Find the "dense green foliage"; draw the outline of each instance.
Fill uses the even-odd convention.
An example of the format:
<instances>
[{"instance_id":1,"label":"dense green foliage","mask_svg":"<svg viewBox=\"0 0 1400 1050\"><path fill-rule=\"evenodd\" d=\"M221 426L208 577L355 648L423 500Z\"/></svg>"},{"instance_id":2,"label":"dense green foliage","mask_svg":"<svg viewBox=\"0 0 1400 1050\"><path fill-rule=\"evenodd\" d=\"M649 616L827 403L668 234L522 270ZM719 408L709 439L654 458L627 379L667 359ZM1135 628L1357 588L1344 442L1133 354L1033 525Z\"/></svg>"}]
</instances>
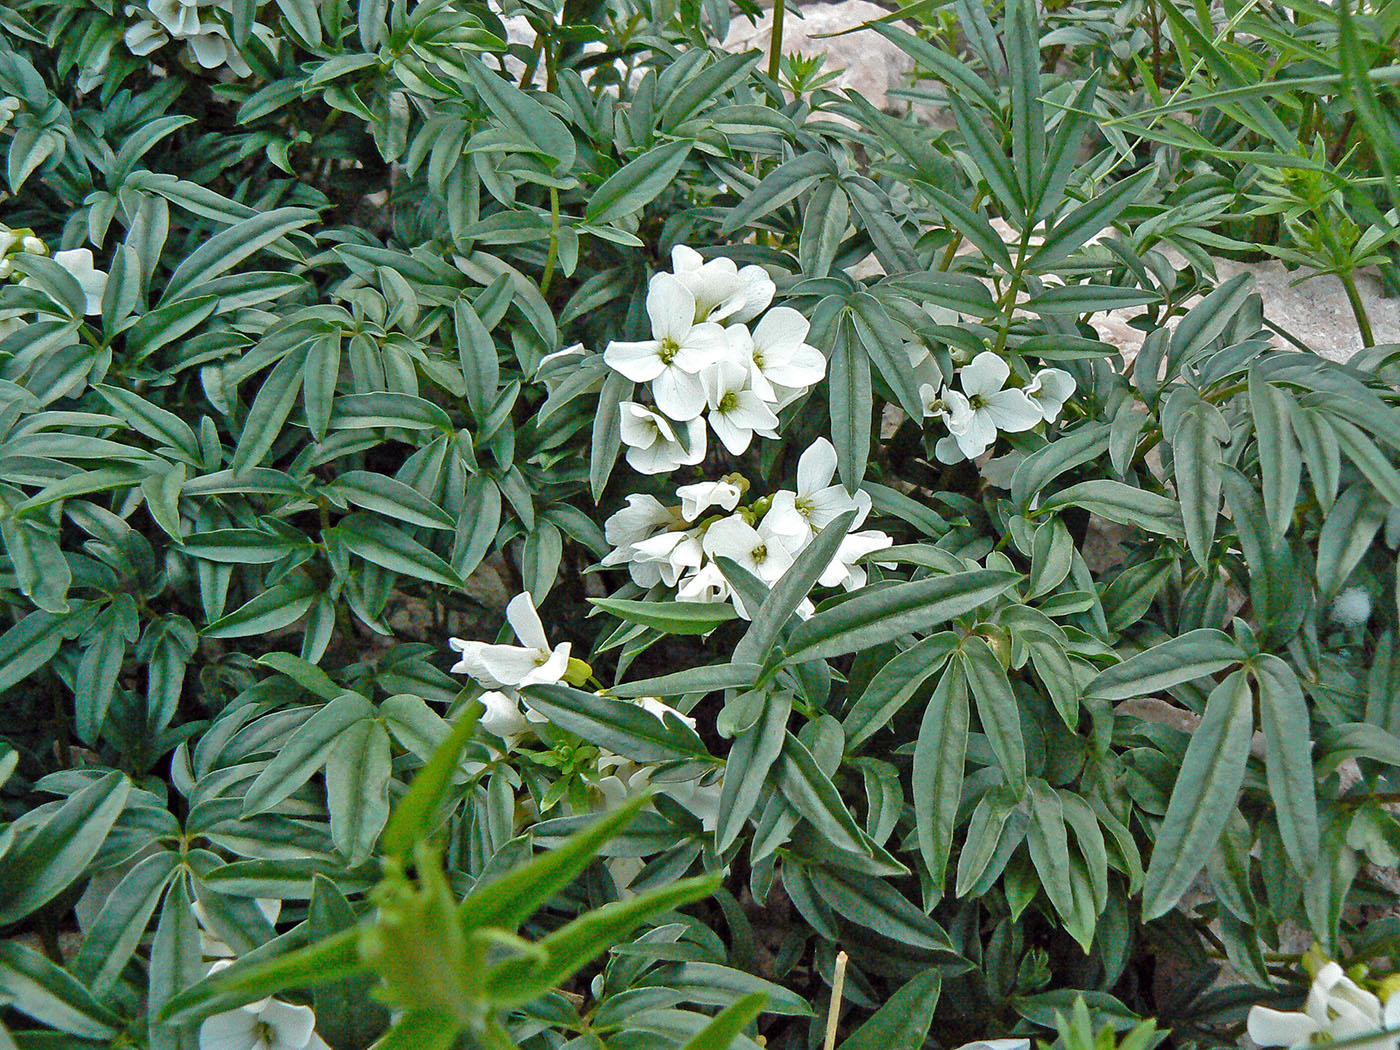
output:
<instances>
[{"instance_id":1,"label":"dense green foliage","mask_svg":"<svg viewBox=\"0 0 1400 1050\"><path fill-rule=\"evenodd\" d=\"M185 10L197 33L112 0L20 0L0 10L0 143L6 154L0 296L0 773L5 774L0 853L0 1046L198 1046L198 983L214 954L263 961L328 937L345 950L332 983L259 985L315 1007L319 1037L336 1050L369 1047L391 1024L366 960L407 1018L394 1046L432 1045L414 1018L455 1017L441 1044L624 1048L741 1045L818 1046L838 949L849 953L841 1028L848 1050L1031 1034L1086 1050L1151 1016L1177 1045L1232 1043L1250 1004L1287 989L1303 946L1386 970L1400 920L1364 921L1392 899L1400 829L1391 811L1400 759L1400 348L1374 342L1353 279L1365 267L1398 289L1400 2L1353 13L1306 0L1231 3L921 4L876 27L918 64L906 96L952 111L944 132L833 89L815 62L722 52L729 4L574 0L521 6L536 43L515 45L493 9L463 0L232 0ZM741 454L720 445L673 476L639 474L622 455L633 386L603 355L610 343L649 336L648 291L680 245L764 271L826 367ZM868 551L842 592L823 578L854 520L840 515L768 579L707 548L726 601L700 601L620 568L603 522L641 494L674 505L677 485L741 473L759 525L820 439L891 545ZM527 591L573 662L519 690L536 719L441 750L486 682L452 674L448 637L508 642L503 598ZM1269 322L1244 277L1217 283L1211 257L1250 251L1336 274L1350 291L1365 349L1343 365L1323 359ZM993 458L952 451L955 395L982 354L1005 361L1012 392L1059 371L1074 392L1033 426L992 428ZM614 838L568 839L645 782L656 794ZM391 937L463 900L466 946ZM532 859L563 871L557 890L492 914L479 901L539 877ZM1145 342L1127 363L1088 321L1130 307ZM463 953L436 971L483 981L437 1001L408 994L445 951ZM424 763L437 771L431 803L401 804Z\"/></svg>"}]
</instances>

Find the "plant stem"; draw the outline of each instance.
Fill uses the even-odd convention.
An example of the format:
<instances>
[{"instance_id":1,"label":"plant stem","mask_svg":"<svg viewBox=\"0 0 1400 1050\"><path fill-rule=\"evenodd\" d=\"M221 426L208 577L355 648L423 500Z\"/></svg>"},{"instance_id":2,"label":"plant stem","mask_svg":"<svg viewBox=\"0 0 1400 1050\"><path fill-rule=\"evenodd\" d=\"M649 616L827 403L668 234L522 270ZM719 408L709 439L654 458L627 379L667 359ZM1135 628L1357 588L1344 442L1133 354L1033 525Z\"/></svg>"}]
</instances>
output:
<instances>
[{"instance_id":1,"label":"plant stem","mask_svg":"<svg viewBox=\"0 0 1400 1050\"><path fill-rule=\"evenodd\" d=\"M550 187L551 215L551 228L546 261L540 287L541 295L547 295L556 261L558 249L558 238L560 227L559 198L557 188Z\"/></svg>"},{"instance_id":2,"label":"plant stem","mask_svg":"<svg viewBox=\"0 0 1400 1050\"><path fill-rule=\"evenodd\" d=\"M1374 345L1374 338L1372 328L1364 304L1361 299L1353 274L1349 272L1345 272L1338 275L1346 294L1357 323L1364 348L1369 348Z\"/></svg>"},{"instance_id":3,"label":"plant stem","mask_svg":"<svg viewBox=\"0 0 1400 1050\"><path fill-rule=\"evenodd\" d=\"M840 1007L843 993L848 954L841 950L836 956L834 977L825 1033L824 1050L835 1050Z\"/></svg>"},{"instance_id":4,"label":"plant stem","mask_svg":"<svg viewBox=\"0 0 1400 1050\"><path fill-rule=\"evenodd\" d=\"M786 0L775 0L773 10L772 27L770 39L770 47L768 67L768 76L776 82L779 76L784 26Z\"/></svg>"}]
</instances>

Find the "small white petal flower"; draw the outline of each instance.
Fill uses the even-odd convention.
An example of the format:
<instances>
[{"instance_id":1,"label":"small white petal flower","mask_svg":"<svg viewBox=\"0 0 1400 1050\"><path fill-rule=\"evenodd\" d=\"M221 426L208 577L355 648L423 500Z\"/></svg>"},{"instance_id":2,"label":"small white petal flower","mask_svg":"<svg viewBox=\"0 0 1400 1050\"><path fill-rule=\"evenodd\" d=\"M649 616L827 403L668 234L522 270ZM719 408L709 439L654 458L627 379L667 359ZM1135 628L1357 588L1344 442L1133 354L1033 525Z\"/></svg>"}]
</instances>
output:
<instances>
[{"instance_id":1,"label":"small white petal flower","mask_svg":"<svg viewBox=\"0 0 1400 1050\"><path fill-rule=\"evenodd\" d=\"M530 721L526 716L518 696L495 690L489 690L478 698L486 707L478 722L481 728L504 741L508 749L512 748L530 728Z\"/></svg>"},{"instance_id":2,"label":"small white petal flower","mask_svg":"<svg viewBox=\"0 0 1400 1050\"><path fill-rule=\"evenodd\" d=\"M712 558L728 557L766 583L773 583L792 565L793 557L782 536L766 525L766 518L756 529L741 516L736 514L714 523L706 530L702 543L704 553ZM737 593L734 597L738 609L739 601Z\"/></svg>"},{"instance_id":3,"label":"small white petal flower","mask_svg":"<svg viewBox=\"0 0 1400 1050\"><path fill-rule=\"evenodd\" d=\"M1393 1033L1378 1034L1400 1022L1400 996L1392 995L1383 1006L1379 998L1350 980L1337 962L1329 962L1317 971L1302 1013L1279 1011L1260 1006L1251 1007L1246 1026L1251 1039L1263 1047L1278 1046L1299 1050L1319 1041L1331 1042L1373 1035L1372 1039L1360 1039L1353 1045L1359 1050L1396 1050L1400 1037Z\"/></svg>"},{"instance_id":4,"label":"small white petal flower","mask_svg":"<svg viewBox=\"0 0 1400 1050\"><path fill-rule=\"evenodd\" d=\"M1064 404L1074 392L1076 385L1074 378L1066 371L1055 368L1046 368L1038 371L1022 390L1035 404L1045 422L1053 422L1059 416Z\"/></svg>"},{"instance_id":5,"label":"small white petal flower","mask_svg":"<svg viewBox=\"0 0 1400 1050\"><path fill-rule=\"evenodd\" d=\"M695 521L709 508L717 506L727 512L734 510L743 494L737 484L722 480L714 482L703 482L679 487L676 494L681 500L681 513L683 518L689 521Z\"/></svg>"},{"instance_id":6,"label":"small white petal flower","mask_svg":"<svg viewBox=\"0 0 1400 1050\"><path fill-rule=\"evenodd\" d=\"M782 490L774 494L770 508L764 519L775 530L790 540L789 546L796 550L801 549L823 528L841 514L851 510L857 511L857 516L851 525L852 529L858 528L870 510L871 502L868 492L859 491L852 497L841 484L833 484L837 466L837 456L833 445L826 438L818 438L798 459L796 491Z\"/></svg>"},{"instance_id":7,"label":"small white petal flower","mask_svg":"<svg viewBox=\"0 0 1400 1050\"><path fill-rule=\"evenodd\" d=\"M63 268L78 282L85 296L85 314L90 315L100 314L102 301L108 281L108 274L95 268L92 252L85 248L57 251L53 257L53 261Z\"/></svg>"},{"instance_id":8,"label":"small white petal flower","mask_svg":"<svg viewBox=\"0 0 1400 1050\"><path fill-rule=\"evenodd\" d=\"M697 375L702 369L723 358L728 351L728 343L723 328L716 324L695 322L696 307L694 295L674 276L662 273L654 276L648 289L647 308L653 331L653 339L639 342L611 342L604 352L604 359L609 366L635 383L652 383L652 394L660 410L672 419L684 421L698 416L705 406L704 393Z\"/></svg>"},{"instance_id":9,"label":"small white petal flower","mask_svg":"<svg viewBox=\"0 0 1400 1050\"><path fill-rule=\"evenodd\" d=\"M821 381L826 371L826 360L821 351L805 342L811 324L797 311L787 307L777 307L767 312L744 342L751 362L754 379L753 385L770 403L778 400L776 389L805 390Z\"/></svg>"},{"instance_id":10,"label":"small white petal flower","mask_svg":"<svg viewBox=\"0 0 1400 1050\"><path fill-rule=\"evenodd\" d=\"M21 108L21 103L18 98L11 96L0 98L0 130L4 129L11 121Z\"/></svg>"},{"instance_id":11,"label":"small white petal flower","mask_svg":"<svg viewBox=\"0 0 1400 1050\"><path fill-rule=\"evenodd\" d=\"M707 261L695 250L683 245L673 247L672 260L674 275L693 295L695 302L694 320L739 324L758 316L771 302L776 289L772 280L760 266L751 265L740 268L730 259L718 258Z\"/></svg>"},{"instance_id":12,"label":"small white petal flower","mask_svg":"<svg viewBox=\"0 0 1400 1050\"><path fill-rule=\"evenodd\" d=\"M327 1050L327 1044L314 1032L315 1016L311 1008L292 1004L274 998L209 1017L202 1023L199 1034L199 1050Z\"/></svg>"},{"instance_id":13,"label":"small white petal flower","mask_svg":"<svg viewBox=\"0 0 1400 1050\"><path fill-rule=\"evenodd\" d=\"M692 531L669 531L634 544L635 561L639 563L651 563L657 566L661 581L668 586L676 586L681 577L688 571L698 568L703 563L703 552L700 541Z\"/></svg>"},{"instance_id":14,"label":"small white petal flower","mask_svg":"<svg viewBox=\"0 0 1400 1050\"><path fill-rule=\"evenodd\" d=\"M715 562L707 562L678 581L677 596L678 600L685 601L717 603L726 601L730 598L731 590L729 583Z\"/></svg>"},{"instance_id":15,"label":"small white petal flower","mask_svg":"<svg viewBox=\"0 0 1400 1050\"><path fill-rule=\"evenodd\" d=\"M707 419L711 428L732 455L738 455L746 451L755 432L771 434L778 423L777 417L756 391L749 386L750 374L747 368L730 362L720 362L705 370L701 377L709 410Z\"/></svg>"},{"instance_id":16,"label":"small white petal flower","mask_svg":"<svg viewBox=\"0 0 1400 1050\"><path fill-rule=\"evenodd\" d=\"M535 684L555 684L561 681L567 669L572 643L550 646L530 595L526 592L516 596L507 606L506 617L523 647L452 638L449 646L461 654L461 660L451 669L453 673L464 673L490 689L516 689Z\"/></svg>"},{"instance_id":17,"label":"small white petal flower","mask_svg":"<svg viewBox=\"0 0 1400 1050\"><path fill-rule=\"evenodd\" d=\"M869 554L892 546L893 538L878 530L867 530L850 534L843 540L832 561L822 573L818 581L822 586L831 587L840 586L848 592L867 585L868 574L865 568L857 563L862 558Z\"/></svg>"},{"instance_id":18,"label":"small white petal flower","mask_svg":"<svg viewBox=\"0 0 1400 1050\"><path fill-rule=\"evenodd\" d=\"M641 473L651 475L671 472L680 466L698 464L705 456L706 438L703 421L696 417L677 423L634 402L621 402L620 407L620 427L622 440L628 447L626 457L628 464Z\"/></svg>"}]
</instances>

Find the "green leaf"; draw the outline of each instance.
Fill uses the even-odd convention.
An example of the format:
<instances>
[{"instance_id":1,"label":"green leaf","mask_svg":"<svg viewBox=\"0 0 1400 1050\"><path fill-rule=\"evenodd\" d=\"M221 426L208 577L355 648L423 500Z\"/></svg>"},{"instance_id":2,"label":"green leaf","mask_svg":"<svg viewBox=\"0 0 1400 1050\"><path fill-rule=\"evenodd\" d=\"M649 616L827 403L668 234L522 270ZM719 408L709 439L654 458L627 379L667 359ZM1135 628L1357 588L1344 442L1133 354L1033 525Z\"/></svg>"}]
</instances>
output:
<instances>
[{"instance_id":1,"label":"green leaf","mask_svg":"<svg viewBox=\"0 0 1400 1050\"><path fill-rule=\"evenodd\" d=\"M467 52L460 52L459 57L483 103L520 145L530 148L552 160L554 174L561 175L572 169L576 156L576 148L573 136L568 127L547 109L504 77L489 70L478 58Z\"/></svg>"},{"instance_id":2,"label":"green leaf","mask_svg":"<svg viewBox=\"0 0 1400 1050\"><path fill-rule=\"evenodd\" d=\"M1162 916L1174 906L1209 857L1233 808L1244 777L1253 725L1252 696L1245 673L1236 670L1210 693L1201 723L1192 735L1164 818L1155 841L1143 891L1143 921Z\"/></svg>"},{"instance_id":3,"label":"green leaf","mask_svg":"<svg viewBox=\"0 0 1400 1050\"><path fill-rule=\"evenodd\" d=\"M234 638L266 633L287 627L304 615L316 599L315 585L309 578L299 577L286 584L279 584L258 595L237 609L209 623L199 634L204 638Z\"/></svg>"},{"instance_id":4,"label":"green leaf","mask_svg":"<svg viewBox=\"0 0 1400 1050\"><path fill-rule=\"evenodd\" d=\"M1301 479L1302 458L1290 423L1289 398L1284 391L1262 379L1256 369L1250 369L1248 381L1250 410L1254 424L1263 492L1264 507L1272 533L1280 538L1284 535L1292 519Z\"/></svg>"},{"instance_id":5,"label":"green leaf","mask_svg":"<svg viewBox=\"0 0 1400 1050\"><path fill-rule=\"evenodd\" d=\"M691 635L706 635L720 624L738 618L731 605L715 603L668 601L651 601L620 599L590 599L589 603L628 622L660 630L670 634Z\"/></svg>"},{"instance_id":6,"label":"green leaf","mask_svg":"<svg viewBox=\"0 0 1400 1050\"><path fill-rule=\"evenodd\" d=\"M863 592L805 621L793 633L786 648L785 661L788 665L860 651L887 642L907 633L926 630L975 609L997 597L1021 577L1012 571L983 569L897 584Z\"/></svg>"},{"instance_id":7,"label":"green leaf","mask_svg":"<svg viewBox=\"0 0 1400 1050\"><path fill-rule=\"evenodd\" d=\"M653 201L673 182L693 148L692 140L682 139L654 147L626 164L606 179L590 197L585 213L585 221L591 224L610 223L634 213Z\"/></svg>"},{"instance_id":8,"label":"green leaf","mask_svg":"<svg viewBox=\"0 0 1400 1050\"><path fill-rule=\"evenodd\" d=\"M664 697L690 693L706 693L732 689L746 689L754 685L763 671L760 664L735 662L694 668L616 685L608 689L611 695L621 698L630 698L650 696Z\"/></svg>"},{"instance_id":9,"label":"green leaf","mask_svg":"<svg viewBox=\"0 0 1400 1050\"><path fill-rule=\"evenodd\" d=\"M63 616L37 609L12 626L0 638L0 689L7 689L49 663L67 636L71 636L68 622L72 616Z\"/></svg>"},{"instance_id":10,"label":"green leaf","mask_svg":"<svg viewBox=\"0 0 1400 1050\"><path fill-rule=\"evenodd\" d=\"M453 775L457 772L463 751L473 736L483 707L479 701L475 701L458 711L450 733L413 779L408 790L396 805L386 825L381 841L385 854L402 859L410 856L416 844L424 839L433 829L438 811L446 797Z\"/></svg>"},{"instance_id":11,"label":"green leaf","mask_svg":"<svg viewBox=\"0 0 1400 1050\"><path fill-rule=\"evenodd\" d=\"M964 671L951 666L945 670L924 711L914 752L911 786L918 843L928 874L933 895L941 896L958 810L962 795L969 720L968 683Z\"/></svg>"},{"instance_id":12,"label":"green leaf","mask_svg":"<svg viewBox=\"0 0 1400 1050\"><path fill-rule=\"evenodd\" d=\"M861 743L888 723L903 707L926 680L940 669L957 646L959 636L949 631L926 637L892 658L876 673L843 721L848 751L852 751Z\"/></svg>"},{"instance_id":13,"label":"green leaf","mask_svg":"<svg viewBox=\"0 0 1400 1050\"><path fill-rule=\"evenodd\" d=\"M458 299L453 305L453 316L458 357L466 384L467 401L473 415L479 420L485 420L496 400L500 379L498 351L494 340L472 305L465 299Z\"/></svg>"},{"instance_id":14,"label":"green leaf","mask_svg":"<svg viewBox=\"0 0 1400 1050\"><path fill-rule=\"evenodd\" d=\"M796 736L789 733L777 764L776 785L793 808L814 826L834 847L861 854L869 852L861 831L845 806L833 783L819 766L809 750Z\"/></svg>"},{"instance_id":15,"label":"green leaf","mask_svg":"<svg viewBox=\"0 0 1400 1050\"><path fill-rule=\"evenodd\" d=\"M41 1023L69 1035L97 1040L113 1040L122 1026L121 1020L103 1005L76 979L40 953L15 941L0 941L0 998L13 1008Z\"/></svg>"},{"instance_id":16,"label":"green leaf","mask_svg":"<svg viewBox=\"0 0 1400 1050\"><path fill-rule=\"evenodd\" d=\"M1245 654L1228 635L1216 629L1200 628L1167 640L1101 672L1085 689L1085 694L1113 701L1150 695L1217 672L1243 659Z\"/></svg>"},{"instance_id":17,"label":"green leaf","mask_svg":"<svg viewBox=\"0 0 1400 1050\"><path fill-rule=\"evenodd\" d=\"M964 640L960 652L982 729L1001 769L1006 783L1014 795L1022 793L1026 780L1026 756L1018 705L1006 673L988 644L979 636L974 635Z\"/></svg>"},{"instance_id":18,"label":"green leaf","mask_svg":"<svg viewBox=\"0 0 1400 1050\"><path fill-rule=\"evenodd\" d=\"M8 925L31 913L52 899L84 874L90 861L96 856L111 828L125 807L132 784L121 772L112 771L77 791L38 827L21 836L0 858L0 885L5 886L5 894L0 900L0 925Z\"/></svg>"},{"instance_id":19,"label":"green leaf","mask_svg":"<svg viewBox=\"0 0 1400 1050\"><path fill-rule=\"evenodd\" d=\"M274 446L302 389L305 367L309 353L309 347L299 347L283 357L265 379L248 411L230 466L236 476L261 463Z\"/></svg>"},{"instance_id":20,"label":"green leaf","mask_svg":"<svg viewBox=\"0 0 1400 1050\"><path fill-rule=\"evenodd\" d=\"M859 486L864 476L870 451L872 390L869 358L857 345L848 319L836 324L829 366L828 398L832 441L837 453L841 482L851 491Z\"/></svg>"},{"instance_id":21,"label":"green leaf","mask_svg":"<svg viewBox=\"0 0 1400 1050\"><path fill-rule=\"evenodd\" d=\"M453 588L459 588L463 583L448 563L399 529L369 514L355 513L344 518L330 531L342 541L349 550L367 561L400 574Z\"/></svg>"},{"instance_id":22,"label":"green leaf","mask_svg":"<svg viewBox=\"0 0 1400 1050\"><path fill-rule=\"evenodd\" d=\"M108 995L146 934L148 925L179 866L179 855L169 850L161 850L144 858L128 871L106 897L96 920L87 930L80 950L70 967L72 974L98 997Z\"/></svg>"},{"instance_id":23,"label":"green leaf","mask_svg":"<svg viewBox=\"0 0 1400 1050\"><path fill-rule=\"evenodd\" d=\"M906 982L875 1011L859 1028L840 1044L839 1050L907 1050L925 1045L941 990L941 976L939 970L931 969L921 972Z\"/></svg>"},{"instance_id":24,"label":"green leaf","mask_svg":"<svg viewBox=\"0 0 1400 1050\"><path fill-rule=\"evenodd\" d=\"M1265 764L1269 791L1283 844L1296 869L1304 879L1310 878L1317 864L1321 848L1316 796L1316 783L1310 755L1312 735L1307 703L1295 673L1289 665L1276 656L1265 653L1250 661L1250 671L1257 685L1260 726L1265 738Z\"/></svg>"},{"instance_id":25,"label":"green leaf","mask_svg":"<svg viewBox=\"0 0 1400 1050\"><path fill-rule=\"evenodd\" d=\"M726 1006L747 996L758 995L765 998L764 1012L795 1017L809 1017L814 1012L806 1000L787 988L728 966L702 961L690 961L681 963L658 980L666 986L685 993L687 1001L712 1006Z\"/></svg>"},{"instance_id":26,"label":"green leaf","mask_svg":"<svg viewBox=\"0 0 1400 1050\"><path fill-rule=\"evenodd\" d=\"M766 786L771 769L782 751L787 735L787 724L791 709L791 700L785 693L769 694L758 721L737 736L726 760L715 831L716 849L721 853L727 850L737 838L753 811Z\"/></svg>"},{"instance_id":27,"label":"green leaf","mask_svg":"<svg viewBox=\"0 0 1400 1050\"><path fill-rule=\"evenodd\" d=\"M567 979L607 948L619 942L639 924L652 915L682 906L713 894L720 884L718 875L684 879L626 900L608 904L587 913L534 943L545 954L542 962L531 956L514 957L494 966L486 976L487 995L502 1008L509 1008L527 1003Z\"/></svg>"},{"instance_id":28,"label":"green leaf","mask_svg":"<svg viewBox=\"0 0 1400 1050\"><path fill-rule=\"evenodd\" d=\"M709 759L709 754L696 732L678 718L668 715L664 720L637 705L561 685L533 685L524 690L529 706L548 719L550 723L635 761L648 763L683 760Z\"/></svg>"},{"instance_id":29,"label":"green leaf","mask_svg":"<svg viewBox=\"0 0 1400 1050\"><path fill-rule=\"evenodd\" d=\"M305 208L285 207L257 213L211 237L181 262L169 279L161 300L162 304L175 302L188 297L185 292L226 272L257 252L269 247L287 235L316 221L316 213Z\"/></svg>"},{"instance_id":30,"label":"green leaf","mask_svg":"<svg viewBox=\"0 0 1400 1050\"><path fill-rule=\"evenodd\" d=\"M1173 470L1187 544L1198 565L1205 568L1208 564L1220 506L1222 475L1223 446L1229 435L1229 427L1217 408L1202 399L1192 387L1183 384L1176 387L1168 398L1162 413L1164 435L1171 446Z\"/></svg>"},{"instance_id":31,"label":"green leaf","mask_svg":"<svg viewBox=\"0 0 1400 1050\"><path fill-rule=\"evenodd\" d=\"M1149 167L1120 181L1057 221L1047 232L1040 247L1034 250L1026 266L1036 272L1045 272L1068 258L1091 238L1110 225L1125 210L1136 201L1137 197L1156 176L1156 168Z\"/></svg>"},{"instance_id":32,"label":"green leaf","mask_svg":"<svg viewBox=\"0 0 1400 1050\"><path fill-rule=\"evenodd\" d=\"M323 491L334 498L342 498L355 505L405 523L439 529L453 529L456 523L451 515L425 497L414 488L394 478L370 471L350 470L339 474Z\"/></svg>"},{"instance_id":33,"label":"green leaf","mask_svg":"<svg viewBox=\"0 0 1400 1050\"><path fill-rule=\"evenodd\" d=\"M346 692L317 710L282 743L272 759L248 788L243 800L242 815L251 816L272 809L309 780L312 775L325 764L341 735L360 722L375 717L375 708L359 693Z\"/></svg>"},{"instance_id":34,"label":"green leaf","mask_svg":"<svg viewBox=\"0 0 1400 1050\"><path fill-rule=\"evenodd\" d=\"M746 1026L756 1018L762 1010L766 1000L763 994L755 993L736 1001L716 1015L703 1030L687 1041L682 1050L729 1050L735 1040Z\"/></svg>"},{"instance_id":35,"label":"green leaf","mask_svg":"<svg viewBox=\"0 0 1400 1050\"><path fill-rule=\"evenodd\" d=\"M917 951L956 955L946 932L936 923L895 889L888 880L837 867L821 869L809 866L806 870L814 890L838 914L856 924Z\"/></svg>"},{"instance_id":36,"label":"green leaf","mask_svg":"<svg viewBox=\"0 0 1400 1050\"><path fill-rule=\"evenodd\" d=\"M364 717L340 730L327 756L325 766L325 782L332 840L349 865L356 866L368 859L389 815L389 786L392 774L392 763L389 732L380 721Z\"/></svg>"},{"instance_id":37,"label":"green leaf","mask_svg":"<svg viewBox=\"0 0 1400 1050\"><path fill-rule=\"evenodd\" d=\"M1170 498L1110 479L1093 479L1075 484L1058 492L1043 502L1035 513L1046 514L1065 506L1078 506L1110 521L1141 528L1153 533L1171 538L1185 538L1181 505Z\"/></svg>"}]
</instances>

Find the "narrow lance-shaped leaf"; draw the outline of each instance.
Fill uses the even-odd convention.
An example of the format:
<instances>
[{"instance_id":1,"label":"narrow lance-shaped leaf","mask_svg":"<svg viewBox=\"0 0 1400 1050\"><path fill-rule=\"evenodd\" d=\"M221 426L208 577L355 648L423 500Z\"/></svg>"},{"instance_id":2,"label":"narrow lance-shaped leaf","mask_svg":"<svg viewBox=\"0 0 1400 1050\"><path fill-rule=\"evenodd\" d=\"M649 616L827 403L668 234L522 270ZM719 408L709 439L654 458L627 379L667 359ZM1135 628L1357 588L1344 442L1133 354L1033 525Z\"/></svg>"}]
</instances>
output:
<instances>
[{"instance_id":1,"label":"narrow lance-shaped leaf","mask_svg":"<svg viewBox=\"0 0 1400 1050\"><path fill-rule=\"evenodd\" d=\"M1137 654L1099 674L1086 688L1085 694L1113 701L1148 695L1218 672L1244 658L1244 653L1229 635L1215 629L1204 628L1190 631Z\"/></svg>"},{"instance_id":2,"label":"narrow lance-shaped leaf","mask_svg":"<svg viewBox=\"0 0 1400 1050\"><path fill-rule=\"evenodd\" d=\"M963 784L969 722L967 679L961 666L955 662L944 671L927 705L920 725L913 759L912 790L918 842L935 896L941 896Z\"/></svg>"}]
</instances>

